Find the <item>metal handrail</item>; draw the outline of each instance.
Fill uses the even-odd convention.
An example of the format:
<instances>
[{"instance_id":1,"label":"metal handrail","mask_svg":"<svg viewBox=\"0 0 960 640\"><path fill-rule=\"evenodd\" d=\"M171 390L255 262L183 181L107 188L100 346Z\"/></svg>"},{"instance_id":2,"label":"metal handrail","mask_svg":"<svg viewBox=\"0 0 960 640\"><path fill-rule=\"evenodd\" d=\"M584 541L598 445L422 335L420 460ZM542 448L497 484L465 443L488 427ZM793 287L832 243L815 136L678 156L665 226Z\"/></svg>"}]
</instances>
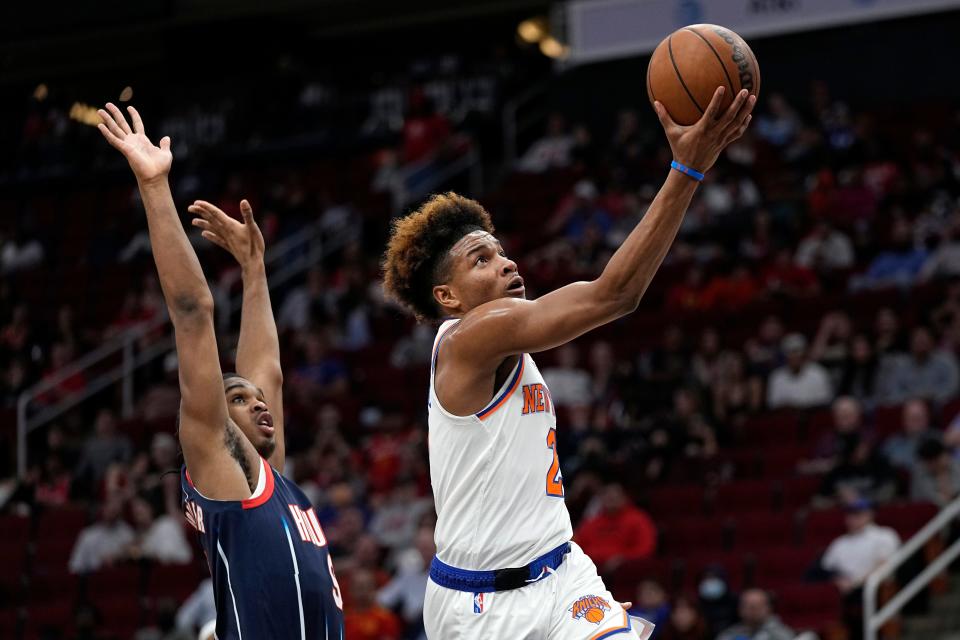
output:
<instances>
[{"instance_id":1,"label":"metal handrail","mask_svg":"<svg viewBox=\"0 0 960 640\"><path fill-rule=\"evenodd\" d=\"M531 86L509 101L504 105L502 113L503 149L504 160L507 167L513 167L518 155L517 144L521 129L526 129L541 118L529 118L525 120L522 127L518 123L518 113L520 109L538 96L544 93L548 85L548 81L544 81Z\"/></svg>"},{"instance_id":2,"label":"metal handrail","mask_svg":"<svg viewBox=\"0 0 960 640\"><path fill-rule=\"evenodd\" d=\"M881 565L868 576L863 588L864 598L863 614L864 618L864 640L876 640L880 628L902 609L904 605L940 573L956 558L960 555L960 538L953 543L897 593L881 610L877 612L877 595L880 584L889 577L910 557L931 539L951 524L960 514L960 496L945 507L918 532Z\"/></svg>"},{"instance_id":3,"label":"metal handrail","mask_svg":"<svg viewBox=\"0 0 960 640\"><path fill-rule=\"evenodd\" d=\"M22 478L26 475L28 459L27 442L30 433L118 381L122 381L122 416L127 419L132 415L134 402L133 375L136 370L173 349L173 339L168 336L136 354L133 347L138 339L168 324L166 309L156 319L130 328L65 366L52 375L22 391L17 400L17 475ZM303 256L271 275L270 282L271 289L282 285L320 260L326 252L343 246L343 238L331 238L328 243L316 242L322 234L321 224L316 222L273 246L265 253L264 260L267 267L306 245L308 249ZM87 382L83 389L64 398L33 415L28 415L30 405L43 395L77 374L85 372L118 352L122 353L122 362ZM228 296L220 306L218 319L222 328L242 305L242 293L235 296Z\"/></svg>"}]
</instances>

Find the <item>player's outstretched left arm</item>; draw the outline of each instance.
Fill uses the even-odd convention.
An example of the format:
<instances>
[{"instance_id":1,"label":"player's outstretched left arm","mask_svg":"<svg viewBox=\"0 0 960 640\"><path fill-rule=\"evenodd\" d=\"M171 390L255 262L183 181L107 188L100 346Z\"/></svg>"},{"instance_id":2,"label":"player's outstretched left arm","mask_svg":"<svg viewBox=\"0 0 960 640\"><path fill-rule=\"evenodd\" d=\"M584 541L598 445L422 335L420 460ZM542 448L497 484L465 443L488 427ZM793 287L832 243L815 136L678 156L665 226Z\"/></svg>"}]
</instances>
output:
<instances>
[{"instance_id":1,"label":"player's outstretched left arm","mask_svg":"<svg viewBox=\"0 0 960 640\"><path fill-rule=\"evenodd\" d=\"M496 367L509 355L542 351L565 343L593 329L634 311L673 242L698 183L677 171L670 170L665 182L642 220L614 254L599 277L593 281L572 283L532 301L510 298L501 298L472 309L446 339L445 348L457 352L461 360L485 367ZM720 106L724 91L722 87L717 90L703 117L693 126L680 126L673 121L660 103L655 103L655 109L665 131L676 162L704 173L713 166L722 150L744 133L750 121L755 99L744 91L737 95L728 109L721 113Z\"/></svg>"},{"instance_id":2,"label":"player's outstretched left arm","mask_svg":"<svg viewBox=\"0 0 960 640\"><path fill-rule=\"evenodd\" d=\"M235 500L250 497L250 487L243 470L230 454L225 437L228 416L213 320L213 298L198 260L191 246L178 216L169 185L168 176L172 163L169 137L163 137L156 146L148 138L140 115L132 106L128 108L130 124L116 105L109 103L99 113L103 121L98 128L108 143L123 154L135 175L146 212L151 247L165 301L174 327L179 366L181 401L179 436L186 464L194 481L204 494L218 500ZM253 456L252 446L244 439L240 445L248 459Z\"/></svg>"},{"instance_id":3,"label":"player's outstretched left arm","mask_svg":"<svg viewBox=\"0 0 960 640\"><path fill-rule=\"evenodd\" d=\"M272 467L283 472L285 455L282 389L283 380L280 358L279 338L271 304L264 261L265 245L263 236L254 218L252 208L246 199L239 204L243 222L237 221L209 202L198 200L187 209L195 215L193 225L201 229L203 237L231 253L241 267L243 287L241 322L236 361L237 373L255 384L261 389L274 420L276 448L268 461Z\"/></svg>"}]
</instances>

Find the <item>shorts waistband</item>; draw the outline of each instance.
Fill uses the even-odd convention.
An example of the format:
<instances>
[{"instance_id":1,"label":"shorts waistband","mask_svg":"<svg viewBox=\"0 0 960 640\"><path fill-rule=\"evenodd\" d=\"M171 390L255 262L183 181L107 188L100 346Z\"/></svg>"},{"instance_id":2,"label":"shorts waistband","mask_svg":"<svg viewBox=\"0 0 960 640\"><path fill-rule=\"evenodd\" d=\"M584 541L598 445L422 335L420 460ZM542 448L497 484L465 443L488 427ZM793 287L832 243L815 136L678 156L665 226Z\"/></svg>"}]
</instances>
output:
<instances>
[{"instance_id":1,"label":"shorts waistband","mask_svg":"<svg viewBox=\"0 0 960 640\"><path fill-rule=\"evenodd\" d=\"M430 578L440 586L465 592L484 593L517 589L547 577L561 565L565 556L570 550L570 543L566 542L534 560L524 567L482 571L465 570L445 564L436 557L431 561Z\"/></svg>"}]
</instances>

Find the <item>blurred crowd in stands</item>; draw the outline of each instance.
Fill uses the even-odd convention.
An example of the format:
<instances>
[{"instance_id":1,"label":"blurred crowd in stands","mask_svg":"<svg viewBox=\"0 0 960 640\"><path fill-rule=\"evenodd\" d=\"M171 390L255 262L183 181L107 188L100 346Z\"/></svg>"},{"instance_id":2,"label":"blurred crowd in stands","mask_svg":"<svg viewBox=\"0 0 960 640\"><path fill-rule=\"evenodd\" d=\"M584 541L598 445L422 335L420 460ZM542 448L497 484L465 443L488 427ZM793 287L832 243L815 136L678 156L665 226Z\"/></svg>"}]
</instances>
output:
<instances>
[{"instance_id":1,"label":"blurred crowd in stands","mask_svg":"<svg viewBox=\"0 0 960 640\"><path fill-rule=\"evenodd\" d=\"M783 472L819 478L809 509L844 508L847 532L821 551L820 575L848 594L901 543L897 533L872 521L875 508L902 499L944 505L960 494L960 370L960 146L956 114L941 105L919 106L909 119L852 107L818 83L804 100L765 95L749 134L729 149L700 189L667 260L636 315L537 358L558 409L558 450L576 539L607 576L629 561L658 556L660 515L646 496L661 487L687 483L715 489L741 476L727 450L752 446L750 425L778 413L825 418L827 427L803 443L804 455ZM430 495L424 403L433 328L413 325L380 291L378 261L389 220L416 198L425 174L472 146L470 131L414 92L398 141L349 165L365 168L354 192L317 186L315 165L292 167L273 185L247 179L255 170L211 178L205 167L174 161L178 205L203 196L235 214L241 197L252 199L269 247L315 223L338 247L273 297L285 364L288 473L315 503L344 593L347 638L422 638L421 612L435 516ZM104 391L96 409L71 410L32 436L29 474L3 484L0 503L7 514L32 516L80 504L92 518L73 543L64 570L81 576L132 562L203 566L182 522L175 420L178 404L176 357L138 373L134 415L121 417L116 394ZM87 243L64 254L62 236L38 224L31 198L4 198L0 235L0 405L12 417L20 393L108 338L165 316L131 179L89 206ZM543 133L480 199L490 210L534 297L574 279L595 277L650 204L671 160L661 132L644 108L623 108L610 130L599 130L552 112ZM795 637L777 618L769 592L745 587L738 596L722 572L706 572L690 591L649 578L617 598L635 601L635 612L658 622L659 640ZM78 313L78 302L36 307L35 274L71 269L65 255L83 262L94 279L116 269L132 274L105 314ZM212 595L206 582L189 601L157 606L136 636L139 640L193 638L211 613ZM90 132L39 104L24 126L22 147L50 157ZM230 287L230 262L195 237L202 264L214 287ZM50 407L88 385L86 374L77 372L37 400ZM95 616L80 607L74 624L94 638ZM220 349L227 369L234 353L230 335L223 335ZM166 328L139 338L141 350L165 336ZM13 452L13 431L7 429L3 446ZM57 278L44 283L56 298Z\"/></svg>"}]
</instances>

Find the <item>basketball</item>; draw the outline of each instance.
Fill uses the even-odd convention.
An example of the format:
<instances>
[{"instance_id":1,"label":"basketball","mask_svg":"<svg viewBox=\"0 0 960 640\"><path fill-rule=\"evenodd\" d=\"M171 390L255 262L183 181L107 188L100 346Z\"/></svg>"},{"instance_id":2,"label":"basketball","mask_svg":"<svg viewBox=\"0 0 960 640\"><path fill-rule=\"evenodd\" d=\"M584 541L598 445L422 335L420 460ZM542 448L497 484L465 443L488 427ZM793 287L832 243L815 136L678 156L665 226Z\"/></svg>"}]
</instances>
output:
<instances>
[{"instance_id":1,"label":"basketball","mask_svg":"<svg viewBox=\"0 0 960 640\"><path fill-rule=\"evenodd\" d=\"M721 108L726 108L741 89L747 89L752 95L758 95L761 80L757 60L747 43L736 33L724 27L708 24L696 24L678 29L661 42L652 55L647 69L647 90L651 105L655 100L662 103L674 121L682 125L692 125L700 118L718 86L726 87Z\"/></svg>"},{"instance_id":2,"label":"basketball","mask_svg":"<svg viewBox=\"0 0 960 640\"><path fill-rule=\"evenodd\" d=\"M602 610L598 608L592 608L587 610L585 614L585 619L590 622L595 624L599 624L603 619L604 615Z\"/></svg>"}]
</instances>

